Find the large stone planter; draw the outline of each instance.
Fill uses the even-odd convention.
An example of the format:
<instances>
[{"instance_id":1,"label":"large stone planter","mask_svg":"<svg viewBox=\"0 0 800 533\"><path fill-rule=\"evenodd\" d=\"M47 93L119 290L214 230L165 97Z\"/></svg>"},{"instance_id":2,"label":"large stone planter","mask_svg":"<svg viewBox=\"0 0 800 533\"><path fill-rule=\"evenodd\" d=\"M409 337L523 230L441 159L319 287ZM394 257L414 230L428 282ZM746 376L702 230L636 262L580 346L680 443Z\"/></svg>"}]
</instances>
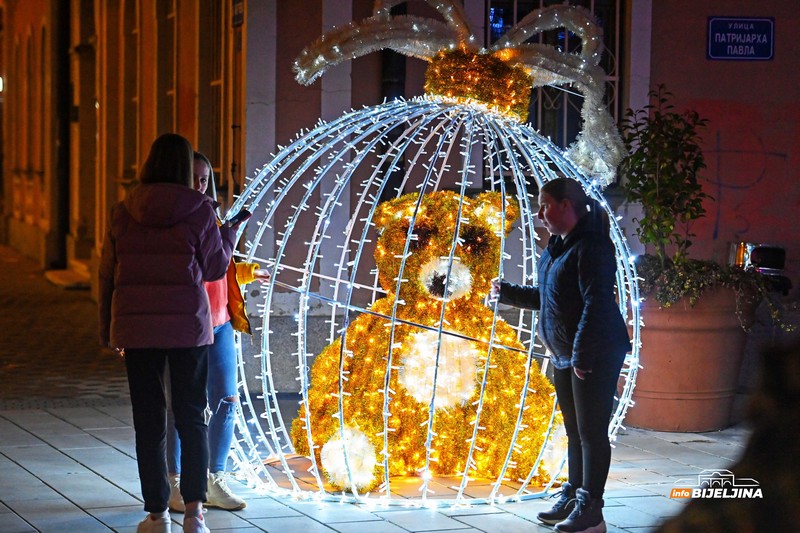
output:
<instances>
[{"instance_id":1,"label":"large stone planter","mask_svg":"<svg viewBox=\"0 0 800 533\"><path fill-rule=\"evenodd\" d=\"M718 430L729 426L745 344L745 334L736 313L735 293L729 289L716 289L703 295L693 308L687 302L681 301L668 308L659 308L652 298L644 302L642 309L644 327L641 331L642 345L640 355L641 368L638 372L633 397L635 405L627 411L625 425L662 431L695 432Z\"/></svg>"}]
</instances>

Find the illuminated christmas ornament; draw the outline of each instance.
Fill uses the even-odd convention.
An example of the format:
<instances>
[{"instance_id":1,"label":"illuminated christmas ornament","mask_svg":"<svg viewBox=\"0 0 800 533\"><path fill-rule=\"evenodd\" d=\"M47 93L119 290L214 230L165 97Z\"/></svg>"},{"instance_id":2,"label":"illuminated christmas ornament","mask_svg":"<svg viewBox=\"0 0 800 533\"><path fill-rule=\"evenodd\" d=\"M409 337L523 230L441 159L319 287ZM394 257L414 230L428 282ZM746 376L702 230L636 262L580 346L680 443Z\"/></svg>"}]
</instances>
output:
<instances>
[{"instance_id":1,"label":"illuminated christmas ornament","mask_svg":"<svg viewBox=\"0 0 800 533\"><path fill-rule=\"evenodd\" d=\"M315 443L338 439L342 427L364 427L373 444L370 453L379 453L384 459L369 489L383 481L387 487L393 477L423 471L437 476L470 475L478 478L497 477L505 468L507 477L526 477L534 468L536 457L528 451L542 446L553 409L553 387L530 357L513 329L484 303L499 268L501 244L517 217L517 207L504 201L502 192L484 192L471 199L447 190L411 194L378 204L373 220L379 234L374 253L380 287L386 295L371 303L369 310L348 324L337 339L322 350L313 363L308 400L292 424L292 439L297 452L311 456ZM496 232L497 214L503 217L502 230ZM333 479L322 459L323 472ZM549 482L549 477L538 476L540 482ZM348 450L349 457L361 458Z\"/></svg>"},{"instance_id":2,"label":"illuminated christmas ornament","mask_svg":"<svg viewBox=\"0 0 800 533\"><path fill-rule=\"evenodd\" d=\"M445 18L445 22L405 15L391 17L390 10L399 0L378 0L373 17L331 31L303 50L295 65L298 82L309 84L336 64L385 48L430 62L426 75L426 93L438 95L452 102L467 101L484 105L525 121L531 87L569 85L579 90L584 97L581 113L584 122L582 131L566 155L586 173L607 185L613 181L616 167L625 153L620 136L604 103L604 71L598 66L602 53L602 32L591 14L582 8L560 5L532 11L511 28L488 50L482 50L460 3L455 0L425 0ZM569 53L550 45L527 42L542 31L564 28L582 39L580 53Z\"/></svg>"},{"instance_id":3,"label":"illuminated christmas ornament","mask_svg":"<svg viewBox=\"0 0 800 533\"><path fill-rule=\"evenodd\" d=\"M529 15L489 52L478 50L458 2L429 0L447 22L388 15L392 2L379 2L374 18L331 32L305 51L297 66L299 80L309 82L335 62L387 47L432 61L427 84L436 94L366 108L318 125L278 152L248 185L230 211L247 207L262 219L248 245L246 259L270 266L274 275L259 297L262 314L260 349L255 361L240 359L244 400L233 457L240 475L262 490L311 498L422 505L497 502L546 494L565 460L553 387L545 376L549 360L534 335L537 314L527 310L501 310L486 300L492 277L536 284L537 240L535 193L528 188L564 175L579 181L610 215L612 239L617 251L619 308L631 325L635 349L627 358L619 401L608 430L613 439L628 406L638 364L639 298L633 262L619 226L601 192L618 159L618 137L602 105L602 76L598 82L599 32L582 10L558 5ZM519 80L533 74L533 84L574 82L585 95L583 135L566 155L520 120ZM564 26L584 39L580 56L524 42L535 32ZM291 359L302 398L300 408L282 405L274 374L286 368ZM499 71L507 71L512 79L491 81L511 91L491 101L477 89ZM294 315L291 352L274 333L288 308ZM466 72L450 95L442 79ZM256 373L263 392L250 392L245 376ZM413 494L402 492L409 477L419 483Z\"/></svg>"}]
</instances>

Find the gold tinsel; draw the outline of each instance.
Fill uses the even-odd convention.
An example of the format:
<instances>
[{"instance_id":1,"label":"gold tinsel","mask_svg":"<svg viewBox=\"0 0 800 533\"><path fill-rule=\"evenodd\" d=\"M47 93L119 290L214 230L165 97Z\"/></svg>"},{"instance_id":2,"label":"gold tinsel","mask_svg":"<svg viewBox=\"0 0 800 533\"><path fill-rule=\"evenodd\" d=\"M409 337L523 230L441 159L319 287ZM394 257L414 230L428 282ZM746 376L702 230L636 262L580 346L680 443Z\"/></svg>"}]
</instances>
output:
<instances>
[{"instance_id":1,"label":"gold tinsel","mask_svg":"<svg viewBox=\"0 0 800 533\"><path fill-rule=\"evenodd\" d=\"M492 109L517 118L523 122L527 119L530 96L533 79L521 66L509 63L492 54L478 53L459 49L439 52L431 61L425 73L425 92L458 100L477 101L486 104Z\"/></svg>"},{"instance_id":2,"label":"gold tinsel","mask_svg":"<svg viewBox=\"0 0 800 533\"><path fill-rule=\"evenodd\" d=\"M527 104L522 91L531 87L570 85L585 96L581 111L584 127L576 140L565 155L590 175L598 178L604 186L614 181L616 167L625 153L622 141L604 102L605 74L599 64L603 48L602 30L588 11L578 6L554 5L531 11L487 50L481 48L479 35L466 17L461 0L426 0L445 21L408 15L391 16L390 10L397 0L376 0L373 17L332 30L303 50L294 65L297 81L308 85L334 65L384 48L433 63L440 62L443 69L454 74L435 73L431 66L425 76L434 79L426 84L426 92L455 100L483 102L498 110L523 119L527 116ZM581 39L580 52L566 52L552 45L536 42L539 33L562 28ZM457 72L458 68L473 69L476 74ZM512 74L504 80L500 71ZM528 88L522 89L522 80L526 80ZM506 65L497 63L500 58Z\"/></svg>"},{"instance_id":3,"label":"gold tinsel","mask_svg":"<svg viewBox=\"0 0 800 533\"><path fill-rule=\"evenodd\" d=\"M341 384L344 428L357 428L371 440L378 460L373 484L359 487L366 491L378 484L384 475L383 451L386 444L390 475L413 475L425 466L430 403L417 401L401 384L400 374L414 334L424 330L407 322L435 328L439 324L443 304L445 329L480 342L470 341L477 354L474 395L462 404L434 410L431 472L440 476L463 473L477 414L477 403L488 357L490 357L473 461L468 473L473 477L498 476L511 446L520 406L520 395L525 386L527 354L512 328L498 317L491 352L488 344L495 314L483 304L500 260L501 231L507 234L518 215L516 204L508 204L503 212L500 193L483 193L474 199L462 198L449 190L426 194L417 206L418 192L379 205L374 220L381 233L375 253L381 285L388 295L372 304L371 311L384 317L363 313L346 328L344 351L341 337L318 354L311 370L311 386L308 397L309 420L304 405L293 423L291 434L297 453L316 456L319 465L321 446L340 433L339 390ZM544 439L552 407L552 385L534 362L529 371L528 393L523 411L522 428L516 437L511 466L505 476L513 479L524 478L533 466ZM429 260L449 254L462 200L460 239L456 253L461 263L469 268L472 278L471 290L464 296L447 302L432 297L418 279L421 266ZM395 294L401 261L414 212L416 216L404 270L400 293ZM387 375L391 391L388 442L384 444L384 396ZM309 421L315 449L310 450L306 428ZM347 380L340 384L340 364ZM398 322L389 320L394 308ZM498 349L497 344L521 350ZM435 355L436 345L429 347Z\"/></svg>"}]
</instances>

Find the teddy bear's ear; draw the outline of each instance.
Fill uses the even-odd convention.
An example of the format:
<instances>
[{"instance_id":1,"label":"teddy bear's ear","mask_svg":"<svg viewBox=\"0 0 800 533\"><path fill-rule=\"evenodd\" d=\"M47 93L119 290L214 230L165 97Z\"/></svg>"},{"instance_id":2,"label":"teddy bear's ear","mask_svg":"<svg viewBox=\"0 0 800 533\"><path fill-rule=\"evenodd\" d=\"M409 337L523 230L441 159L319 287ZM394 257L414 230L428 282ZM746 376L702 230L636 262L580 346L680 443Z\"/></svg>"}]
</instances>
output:
<instances>
[{"instance_id":1,"label":"teddy bear's ear","mask_svg":"<svg viewBox=\"0 0 800 533\"><path fill-rule=\"evenodd\" d=\"M412 193L387 201L383 202L377 206L374 218L374 223L379 232L387 228L393 221L398 220L403 217L408 209L413 207L416 203L418 193Z\"/></svg>"},{"instance_id":2,"label":"teddy bear's ear","mask_svg":"<svg viewBox=\"0 0 800 533\"><path fill-rule=\"evenodd\" d=\"M491 228L496 232L503 231L507 236L510 231L514 222L516 221L519 215L518 207L511 197L506 196L505 215L503 219L502 196L500 192L485 192L478 195L475 202L474 216L478 216L484 219Z\"/></svg>"}]
</instances>

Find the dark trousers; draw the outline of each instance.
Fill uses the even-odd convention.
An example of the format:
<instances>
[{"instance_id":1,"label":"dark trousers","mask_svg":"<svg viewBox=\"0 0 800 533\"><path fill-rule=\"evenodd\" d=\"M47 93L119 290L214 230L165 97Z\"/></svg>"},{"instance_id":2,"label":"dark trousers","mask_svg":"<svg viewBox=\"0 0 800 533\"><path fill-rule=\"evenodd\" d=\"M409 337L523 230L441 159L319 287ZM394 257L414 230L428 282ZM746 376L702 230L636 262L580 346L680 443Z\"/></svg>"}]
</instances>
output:
<instances>
[{"instance_id":1,"label":"dark trousers","mask_svg":"<svg viewBox=\"0 0 800 533\"><path fill-rule=\"evenodd\" d=\"M568 438L568 458L569 466L568 481L573 487L586 489L593 498L602 498L610 466L611 456L611 448L608 435L608 429L619 375L624 357L616 364L599 364L582 380L577 377L571 367L563 370L554 369L554 383Z\"/></svg>"},{"instance_id":2,"label":"dark trousers","mask_svg":"<svg viewBox=\"0 0 800 533\"><path fill-rule=\"evenodd\" d=\"M146 511L156 513L167 510L170 491L166 458L166 420L165 375L166 366L169 361L172 398L172 407L175 417L175 423L183 446L181 464L181 492L186 502L206 501L208 456L207 431L204 414L207 403L206 393L208 346L170 349L125 349L125 358L132 405L138 468Z\"/></svg>"}]
</instances>

